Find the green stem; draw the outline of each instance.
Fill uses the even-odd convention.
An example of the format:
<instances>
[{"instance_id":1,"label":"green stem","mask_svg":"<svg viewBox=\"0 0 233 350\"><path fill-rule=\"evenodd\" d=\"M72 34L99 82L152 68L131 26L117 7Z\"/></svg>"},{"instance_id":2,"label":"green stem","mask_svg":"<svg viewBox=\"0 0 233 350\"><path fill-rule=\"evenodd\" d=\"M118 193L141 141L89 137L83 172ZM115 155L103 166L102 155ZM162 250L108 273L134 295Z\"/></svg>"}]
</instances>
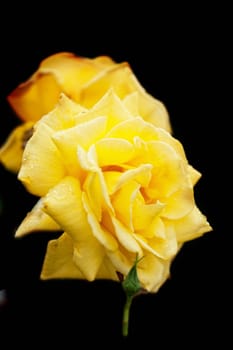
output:
<instances>
[{"instance_id":1,"label":"green stem","mask_svg":"<svg viewBox=\"0 0 233 350\"><path fill-rule=\"evenodd\" d=\"M131 304L132 304L133 296L131 295L132 296L127 296L126 301L124 306L123 315L123 319L122 328L123 336L127 336L128 335L129 321L129 316Z\"/></svg>"}]
</instances>

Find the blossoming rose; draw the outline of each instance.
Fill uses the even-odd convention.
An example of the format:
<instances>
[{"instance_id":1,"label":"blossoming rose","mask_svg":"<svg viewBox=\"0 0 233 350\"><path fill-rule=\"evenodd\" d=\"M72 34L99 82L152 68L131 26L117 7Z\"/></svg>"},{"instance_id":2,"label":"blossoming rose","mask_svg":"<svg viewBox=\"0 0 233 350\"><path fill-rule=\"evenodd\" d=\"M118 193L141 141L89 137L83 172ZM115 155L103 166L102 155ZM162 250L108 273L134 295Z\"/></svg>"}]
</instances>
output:
<instances>
[{"instance_id":1,"label":"blossoming rose","mask_svg":"<svg viewBox=\"0 0 233 350\"><path fill-rule=\"evenodd\" d=\"M62 52L50 56L42 61L37 70L27 81L19 85L8 97L8 101L18 116L24 123L16 128L9 136L5 143L0 149L0 160L5 167L13 172L17 172L21 164L21 160L25 142L31 130L33 124L55 107L61 92L63 92L75 101L88 108L92 107L106 92L111 86L120 98L123 98L134 91L137 92L137 101L131 96L128 102L130 105L137 103L141 116L146 120L171 132L168 114L164 105L159 101L147 93L136 78L132 70L127 62L117 63L107 56L99 56L93 59L77 56L68 52Z\"/></svg>"},{"instance_id":2,"label":"blossoming rose","mask_svg":"<svg viewBox=\"0 0 233 350\"><path fill-rule=\"evenodd\" d=\"M88 279L86 280L105 279L118 280L118 273L126 276L135 262L136 254L140 259L137 266L138 277L143 288L151 292L156 292L169 275L170 264L184 242L194 239L211 230L211 226L195 204L194 195L194 186L200 177L200 173L189 164L181 143L165 130L157 127L141 116L141 105L133 102L138 100L140 92L134 92L121 99L111 88L93 107L86 109L62 94L56 107L34 125L34 133L27 143L23 155L22 165L17 176L29 192L39 197L39 201L22 222L16 231L16 237L20 237L32 232L44 230L61 230L60 238L49 241L41 273L41 279L64 278Z\"/></svg>"}]
</instances>

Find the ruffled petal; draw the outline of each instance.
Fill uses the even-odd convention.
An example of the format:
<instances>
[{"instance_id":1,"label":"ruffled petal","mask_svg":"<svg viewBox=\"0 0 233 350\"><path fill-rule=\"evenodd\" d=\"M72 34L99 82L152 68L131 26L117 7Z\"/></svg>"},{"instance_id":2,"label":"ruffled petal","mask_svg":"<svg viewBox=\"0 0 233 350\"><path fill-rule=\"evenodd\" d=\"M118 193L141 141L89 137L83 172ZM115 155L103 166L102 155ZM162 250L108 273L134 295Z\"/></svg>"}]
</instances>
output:
<instances>
[{"instance_id":1,"label":"ruffled petal","mask_svg":"<svg viewBox=\"0 0 233 350\"><path fill-rule=\"evenodd\" d=\"M193 210L184 217L178 220L174 220L174 222L173 222L177 237L178 242L183 242L191 240L197 238L201 236L205 233L212 231L213 229L207 220L206 216L201 213L199 209L195 206L194 206Z\"/></svg>"},{"instance_id":2,"label":"ruffled petal","mask_svg":"<svg viewBox=\"0 0 233 350\"><path fill-rule=\"evenodd\" d=\"M73 243L71 237L65 233L57 239L49 241L47 247L45 256L40 277L42 280L55 279L84 279L85 277L74 262L73 257Z\"/></svg>"},{"instance_id":3,"label":"ruffled petal","mask_svg":"<svg viewBox=\"0 0 233 350\"><path fill-rule=\"evenodd\" d=\"M51 137L54 131L42 122L36 129L32 136L27 143L23 154L22 165L18 174L19 180L23 182L28 191L35 195L43 196L65 176L66 171L60 154Z\"/></svg>"},{"instance_id":4,"label":"ruffled petal","mask_svg":"<svg viewBox=\"0 0 233 350\"><path fill-rule=\"evenodd\" d=\"M162 261L154 255L148 253L139 261L137 271L138 272L138 276L142 286L149 292L157 292L159 289L168 278L170 274L170 268L171 260Z\"/></svg>"},{"instance_id":5,"label":"ruffled petal","mask_svg":"<svg viewBox=\"0 0 233 350\"><path fill-rule=\"evenodd\" d=\"M25 218L18 227L15 233L15 237L21 237L34 232L39 232L43 231L46 232L53 231L57 231L61 230L61 229L57 222L56 222L48 215L42 210L43 208L43 198L36 203L36 204L31 211L27 214Z\"/></svg>"},{"instance_id":6,"label":"ruffled petal","mask_svg":"<svg viewBox=\"0 0 233 350\"><path fill-rule=\"evenodd\" d=\"M28 140L31 136L33 131L33 122L27 122L15 128L9 135L7 139L0 149L0 161L7 170L17 173L21 165L23 152L26 144Z\"/></svg>"}]
</instances>

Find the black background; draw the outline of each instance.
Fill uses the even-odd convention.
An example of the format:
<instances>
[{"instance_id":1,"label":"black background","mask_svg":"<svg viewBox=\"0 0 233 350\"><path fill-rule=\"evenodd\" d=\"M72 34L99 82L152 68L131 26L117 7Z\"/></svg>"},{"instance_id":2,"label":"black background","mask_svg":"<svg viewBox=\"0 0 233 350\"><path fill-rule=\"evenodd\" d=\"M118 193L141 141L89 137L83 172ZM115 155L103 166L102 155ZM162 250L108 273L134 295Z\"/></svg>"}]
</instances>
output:
<instances>
[{"instance_id":1,"label":"black background","mask_svg":"<svg viewBox=\"0 0 233 350\"><path fill-rule=\"evenodd\" d=\"M142 344L156 349L159 345L184 347L219 344L225 344L230 337L227 319L231 316L232 305L229 296L230 271L229 234L227 204L223 197L226 191L229 161L227 154L226 127L231 120L223 107L227 99L224 90L223 77L228 77L227 59L229 23L226 8L196 6L171 8L167 5L164 9L143 5L126 8L123 4L115 3L101 8L90 4L72 6L64 3L49 11L45 5L37 5L32 8L22 6L4 9L1 16L6 18L6 24L1 24L0 99L0 140L2 144L8 134L19 122L7 103L6 97L17 85L28 78L37 68L42 59L56 52L67 51L88 57L108 55L118 62L128 61L137 77L148 92L165 103L170 115L174 136L180 140L184 146L189 162L203 174L195 189L195 197L198 206L207 217L214 230L200 238L187 243L175 259L171 269L171 277L157 294L138 296L131 306L129 336L127 340L121 338L121 319L125 297L120 284L104 281L89 283L82 281L39 281L39 274L49 236L45 234L14 240L14 230L35 202L35 198L28 194L14 175L0 167L0 189L3 205L0 221L0 290L6 291L6 303L0 307L1 332L8 342L0 344L0 349L7 349L13 340L24 346L64 345L65 349L80 348L83 341L88 348L94 341L96 347L106 344L110 347L119 344Z\"/></svg>"}]
</instances>

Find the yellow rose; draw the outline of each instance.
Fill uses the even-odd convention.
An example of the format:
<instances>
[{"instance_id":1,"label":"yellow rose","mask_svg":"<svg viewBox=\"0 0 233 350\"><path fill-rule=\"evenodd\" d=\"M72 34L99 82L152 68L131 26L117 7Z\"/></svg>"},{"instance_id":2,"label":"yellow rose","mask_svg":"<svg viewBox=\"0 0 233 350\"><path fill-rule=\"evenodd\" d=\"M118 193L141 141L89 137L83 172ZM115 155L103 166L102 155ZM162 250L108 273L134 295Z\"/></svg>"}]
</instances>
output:
<instances>
[{"instance_id":1,"label":"yellow rose","mask_svg":"<svg viewBox=\"0 0 233 350\"><path fill-rule=\"evenodd\" d=\"M149 292L156 292L168 277L171 263L184 242L194 239L213 229L195 204L193 187L202 175L188 163L182 144L163 128L158 127L141 116L145 106L135 102L141 99L141 91L134 91L123 97L110 88L103 97L90 108L86 108L75 102L62 93L56 107L34 124L34 133L27 143L23 154L22 165L18 174L19 179L30 193L40 197L38 203L26 217L16 231L16 237L21 237L32 232L56 230L63 232L59 238L49 241L41 273L41 279L66 278L84 279L91 281L98 279L108 279L118 281L119 273L126 276L135 262L135 256L139 257L137 268L138 277L142 287Z\"/></svg>"},{"instance_id":2,"label":"yellow rose","mask_svg":"<svg viewBox=\"0 0 233 350\"><path fill-rule=\"evenodd\" d=\"M143 118L157 126L161 127L168 131L171 131L168 113L164 105L145 91L135 76L131 68L127 62L117 63L107 56L99 56L93 59L77 56L68 52L62 52L50 56L42 61L35 73L25 82L21 84L7 97L8 101L15 112L24 123L18 127L10 134L5 143L0 149L0 161L10 171L17 172L20 167L25 140L30 132L32 125L55 107L61 92L64 93L78 103L87 108L92 107L110 88L114 88L115 93L121 98L125 98L129 95L130 96L125 103L129 105L132 110L135 104L135 111L131 112L136 114L138 109ZM132 95L133 90L138 94Z\"/></svg>"}]
</instances>

